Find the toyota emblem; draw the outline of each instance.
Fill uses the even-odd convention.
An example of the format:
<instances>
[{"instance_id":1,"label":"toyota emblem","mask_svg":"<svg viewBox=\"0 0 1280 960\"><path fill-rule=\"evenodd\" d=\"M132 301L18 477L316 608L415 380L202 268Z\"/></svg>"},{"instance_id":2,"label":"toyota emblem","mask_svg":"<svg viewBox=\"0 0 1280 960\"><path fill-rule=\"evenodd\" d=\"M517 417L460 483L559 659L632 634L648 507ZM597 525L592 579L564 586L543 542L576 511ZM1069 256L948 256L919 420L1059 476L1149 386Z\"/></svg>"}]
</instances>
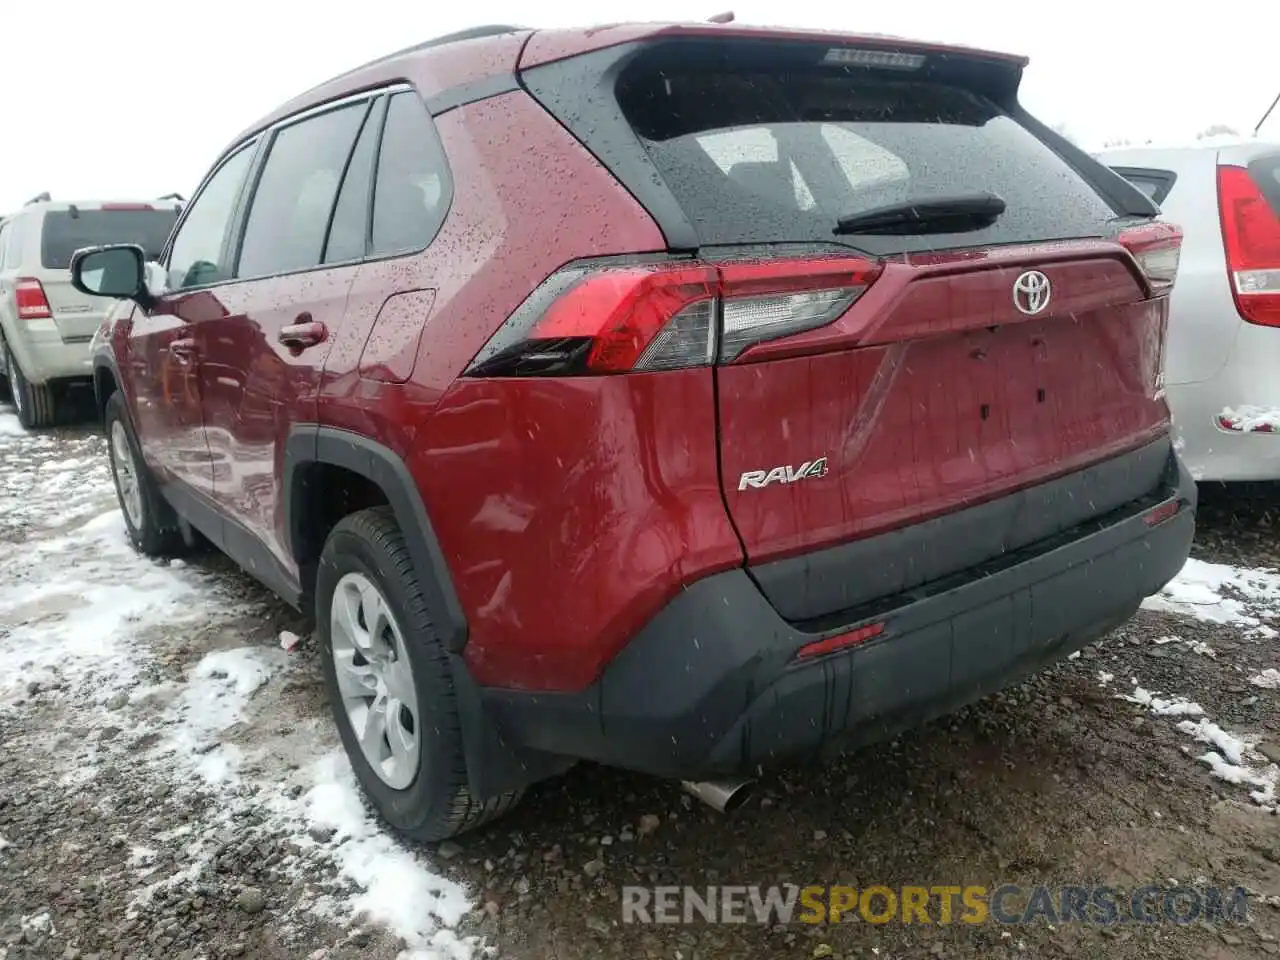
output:
<instances>
[{"instance_id":1,"label":"toyota emblem","mask_svg":"<svg viewBox=\"0 0 1280 960\"><path fill-rule=\"evenodd\" d=\"M1036 315L1043 311L1049 304L1051 297L1051 283L1047 276L1040 271L1025 271L1016 280L1013 286L1013 302L1019 311L1027 315Z\"/></svg>"}]
</instances>

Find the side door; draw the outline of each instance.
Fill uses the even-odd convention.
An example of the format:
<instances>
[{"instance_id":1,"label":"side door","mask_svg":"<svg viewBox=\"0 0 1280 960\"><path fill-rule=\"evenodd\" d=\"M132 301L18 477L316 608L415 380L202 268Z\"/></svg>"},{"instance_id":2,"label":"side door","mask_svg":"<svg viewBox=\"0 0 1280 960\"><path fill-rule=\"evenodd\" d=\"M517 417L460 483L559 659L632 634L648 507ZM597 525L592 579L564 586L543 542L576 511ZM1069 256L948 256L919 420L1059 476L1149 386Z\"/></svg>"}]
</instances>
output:
<instances>
[{"instance_id":1,"label":"side door","mask_svg":"<svg viewBox=\"0 0 1280 960\"><path fill-rule=\"evenodd\" d=\"M213 495L210 456L203 423L196 331L200 325L225 314L220 291L230 278L229 258L232 223L257 149L257 141L250 141L226 157L206 178L176 228L166 257L167 289L150 311L134 309L131 321L117 333L116 356L144 457L163 482L176 480L207 497Z\"/></svg>"},{"instance_id":2,"label":"side door","mask_svg":"<svg viewBox=\"0 0 1280 960\"><path fill-rule=\"evenodd\" d=\"M224 549L285 595L297 586L298 573L287 544L282 489L285 444L293 425L315 422L318 389L326 356L343 319L348 292L364 250L360 247L344 259L326 256L326 241L345 176L367 188L381 95L375 93L344 101L288 119L268 132L241 221L234 281L220 290L224 312L199 328L197 348L200 359L205 424L213 466L213 498L224 520Z\"/></svg>"}]
</instances>

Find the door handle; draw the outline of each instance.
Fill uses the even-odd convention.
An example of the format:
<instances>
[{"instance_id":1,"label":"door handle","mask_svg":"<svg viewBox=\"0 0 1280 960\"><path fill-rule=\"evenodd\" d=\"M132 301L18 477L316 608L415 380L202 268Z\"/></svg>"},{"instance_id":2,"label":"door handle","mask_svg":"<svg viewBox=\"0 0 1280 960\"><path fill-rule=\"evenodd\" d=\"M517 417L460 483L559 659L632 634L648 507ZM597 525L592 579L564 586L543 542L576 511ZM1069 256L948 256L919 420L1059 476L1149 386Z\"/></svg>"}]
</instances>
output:
<instances>
[{"instance_id":1,"label":"door handle","mask_svg":"<svg viewBox=\"0 0 1280 960\"><path fill-rule=\"evenodd\" d=\"M170 353L177 362L184 365L188 365L193 361L195 352L195 343L193 339L180 339L172 341L169 345L168 349Z\"/></svg>"},{"instance_id":2,"label":"door handle","mask_svg":"<svg viewBox=\"0 0 1280 960\"><path fill-rule=\"evenodd\" d=\"M278 334L278 342L294 350L299 350L322 343L327 338L327 329L322 322L299 318L299 322L282 327Z\"/></svg>"}]
</instances>

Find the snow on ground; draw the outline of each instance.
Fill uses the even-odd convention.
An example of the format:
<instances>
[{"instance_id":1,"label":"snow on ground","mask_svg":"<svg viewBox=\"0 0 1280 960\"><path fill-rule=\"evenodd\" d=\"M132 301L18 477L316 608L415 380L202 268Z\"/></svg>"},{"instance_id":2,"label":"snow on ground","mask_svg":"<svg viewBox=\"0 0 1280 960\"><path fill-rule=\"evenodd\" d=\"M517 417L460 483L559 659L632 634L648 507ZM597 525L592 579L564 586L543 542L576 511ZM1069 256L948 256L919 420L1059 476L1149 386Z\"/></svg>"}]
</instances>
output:
<instances>
[{"instance_id":1,"label":"snow on ground","mask_svg":"<svg viewBox=\"0 0 1280 960\"><path fill-rule=\"evenodd\" d=\"M1276 810L1277 788L1280 783L1280 767L1255 750L1259 738L1239 736L1226 731L1206 717L1204 708L1183 696L1160 697L1144 689L1132 678L1133 690L1128 694L1120 694L1119 698L1146 707L1157 716L1169 718L1197 718L1177 720L1176 727L1197 742L1209 745L1211 749L1197 756L1197 760L1208 765L1213 776L1225 782L1249 788L1251 798L1265 809ZM1260 676L1274 675L1280 681L1280 672L1269 670ZM1193 753L1191 746L1183 746L1184 752Z\"/></svg>"},{"instance_id":2,"label":"snow on ground","mask_svg":"<svg viewBox=\"0 0 1280 960\"><path fill-rule=\"evenodd\" d=\"M1280 625L1280 574L1270 569L1250 569L1189 559L1176 578L1157 595L1144 600L1143 608L1190 617L1198 621L1240 628L1244 635L1273 645ZM1280 767L1253 750L1259 739L1229 733L1205 716L1205 710L1191 699L1177 694L1159 696L1142 688L1133 677L1133 690L1121 698L1146 707L1157 716L1179 719L1176 726L1195 741L1211 747L1195 758L1208 765L1213 775L1223 781L1247 787L1253 800L1265 808L1275 809ZM1204 641L1167 635L1154 640L1155 645L1177 642L1189 645L1196 652L1216 659L1216 652ZM1250 683L1266 689L1280 689L1280 672L1269 668L1252 677Z\"/></svg>"},{"instance_id":3,"label":"snow on ground","mask_svg":"<svg viewBox=\"0 0 1280 960\"><path fill-rule=\"evenodd\" d=\"M1158 594L1144 601L1143 608L1178 614L1209 622L1249 628L1251 634L1269 639L1277 636L1276 626L1280 626L1280 575L1271 570L1250 569L1189 559L1178 575Z\"/></svg>"},{"instance_id":4,"label":"snow on ground","mask_svg":"<svg viewBox=\"0 0 1280 960\"><path fill-rule=\"evenodd\" d=\"M465 960L481 949L474 939L456 936L451 929L474 907L469 891L436 873L422 852L405 848L370 817L322 702L289 697L290 685L313 684L319 668L293 634L283 639L272 630L262 643L245 642L262 629L262 594L252 586L228 587L228 576L192 563L154 561L138 556L127 542L100 437L22 433L10 408L0 406L0 712L29 709L34 701L64 714L54 729L23 727L18 749L43 749L65 761L64 784L96 786L100 803L111 803L110 786L94 783L100 768L109 764L139 791L165 782L177 798L213 798L213 814L127 850L122 863L135 886L134 905L144 905L159 889L189 883L207 872L226 842L264 833L286 837L298 852L291 867L314 878L318 863L324 894L302 898L287 911L286 922L313 914L344 924L356 919L381 925L408 945L403 958ZM58 736L67 727L90 731L85 737ZM176 848L177 856L159 857L160 847Z\"/></svg>"}]
</instances>

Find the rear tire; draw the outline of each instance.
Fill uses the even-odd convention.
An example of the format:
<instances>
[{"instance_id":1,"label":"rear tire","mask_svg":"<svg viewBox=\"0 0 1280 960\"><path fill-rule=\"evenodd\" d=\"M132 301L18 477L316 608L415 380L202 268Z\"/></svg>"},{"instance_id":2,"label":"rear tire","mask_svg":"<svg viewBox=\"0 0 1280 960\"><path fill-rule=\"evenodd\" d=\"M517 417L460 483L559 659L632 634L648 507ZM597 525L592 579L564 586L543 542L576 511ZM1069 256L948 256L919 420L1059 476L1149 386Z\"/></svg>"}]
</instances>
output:
<instances>
[{"instance_id":1,"label":"rear tire","mask_svg":"<svg viewBox=\"0 0 1280 960\"><path fill-rule=\"evenodd\" d=\"M143 458L128 417L123 395L118 391L110 396L105 407L104 420L113 479L129 539L138 551L149 556L165 557L177 555L183 549L176 514L162 495Z\"/></svg>"},{"instance_id":2,"label":"rear tire","mask_svg":"<svg viewBox=\"0 0 1280 960\"><path fill-rule=\"evenodd\" d=\"M316 583L316 625L327 692L339 732L358 781L380 815L398 832L416 841L438 841L465 832L506 813L518 802L523 791L508 792L480 804L469 794L459 715L448 657L429 617L404 539L388 506L349 514L334 527L323 548Z\"/></svg>"},{"instance_id":3,"label":"rear tire","mask_svg":"<svg viewBox=\"0 0 1280 960\"><path fill-rule=\"evenodd\" d=\"M7 345L2 334L0 334L0 401L10 401L12 398L12 391L9 380L8 367L8 354Z\"/></svg>"},{"instance_id":4,"label":"rear tire","mask_svg":"<svg viewBox=\"0 0 1280 960\"><path fill-rule=\"evenodd\" d=\"M13 401L16 408L19 421L25 429L40 429L52 426L56 423L56 397L51 384L38 385L30 383L22 372L14 355L6 348L5 352L8 380Z\"/></svg>"}]
</instances>

